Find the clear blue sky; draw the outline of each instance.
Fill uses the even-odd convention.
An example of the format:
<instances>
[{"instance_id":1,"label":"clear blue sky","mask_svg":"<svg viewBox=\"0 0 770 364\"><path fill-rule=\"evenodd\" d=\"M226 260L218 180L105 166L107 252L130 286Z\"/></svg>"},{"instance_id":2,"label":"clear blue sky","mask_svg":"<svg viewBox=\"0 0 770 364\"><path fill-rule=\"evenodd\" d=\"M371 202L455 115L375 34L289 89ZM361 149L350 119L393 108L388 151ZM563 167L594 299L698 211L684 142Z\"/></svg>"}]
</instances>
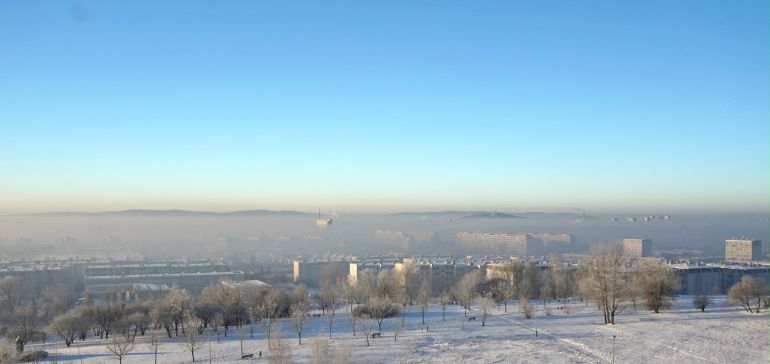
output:
<instances>
[{"instance_id":1,"label":"clear blue sky","mask_svg":"<svg viewBox=\"0 0 770 364\"><path fill-rule=\"evenodd\" d=\"M0 2L0 213L64 210L107 210L129 208L175 208L217 210L255 208L352 211L455 209L633 211L768 211L770 204L770 4L766 1L232 1L103 1L85 2L10 0Z\"/></svg>"}]
</instances>

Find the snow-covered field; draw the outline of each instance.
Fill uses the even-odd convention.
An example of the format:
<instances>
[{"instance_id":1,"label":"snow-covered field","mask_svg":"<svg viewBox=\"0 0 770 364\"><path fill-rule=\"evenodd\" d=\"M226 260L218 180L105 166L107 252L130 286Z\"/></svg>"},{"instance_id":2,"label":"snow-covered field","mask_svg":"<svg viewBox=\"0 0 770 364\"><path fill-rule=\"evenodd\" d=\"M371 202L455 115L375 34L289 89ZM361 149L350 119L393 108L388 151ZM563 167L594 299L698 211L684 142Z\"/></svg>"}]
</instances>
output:
<instances>
[{"instance_id":1,"label":"snow-covered field","mask_svg":"<svg viewBox=\"0 0 770 364\"><path fill-rule=\"evenodd\" d=\"M534 318L528 320L518 313L515 305L509 305L507 314L495 307L485 327L481 325L479 311L472 311L467 315L476 317L476 321L466 321L461 307L447 306L446 321L442 321L441 305L432 306L426 316L427 332L421 322L421 314L418 308L411 308L407 315L406 326L394 341L394 328L401 325L399 317L386 320L381 338L370 339L372 345L368 347L362 333L353 336L345 315L338 315L334 323L332 344L341 350L348 350L354 363L402 362L427 363L603 363L636 363L768 363L770 324L767 313L750 314L737 307L725 305L724 297L716 297L715 304L704 313L692 309L691 297L683 296L678 299L673 310L655 314L642 309L627 308L617 317L615 326L602 326L602 316L593 305L573 304L568 315L557 309L554 302L551 316L546 316L540 304ZM46 349L61 362L84 363L116 363L107 350L104 341L90 339L66 349L63 344L30 345L29 349ZM314 317L303 335L303 345L297 345L297 339L288 322L282 322L284 342L290 344L294 362L311 362L311 341L317 336L328 339L327 320ZM213 362L240 362L240 342L236 334L217 342L213 336L210 345ZM191 362L190 354L180 339L167 339L160 348L158 363L176 363ZM254 361L265 361L269 354L261 327L256 325L253 340L245 328L244 352L255 353ZM137 337L136 350L124 359L124 363L152 363L153 357L141 337ZM203 346L196 353L196 361L209 362L209 346L207 336L202 336ZM258 359L260 349L265 357Z\"/></svg>"}]
</instances>

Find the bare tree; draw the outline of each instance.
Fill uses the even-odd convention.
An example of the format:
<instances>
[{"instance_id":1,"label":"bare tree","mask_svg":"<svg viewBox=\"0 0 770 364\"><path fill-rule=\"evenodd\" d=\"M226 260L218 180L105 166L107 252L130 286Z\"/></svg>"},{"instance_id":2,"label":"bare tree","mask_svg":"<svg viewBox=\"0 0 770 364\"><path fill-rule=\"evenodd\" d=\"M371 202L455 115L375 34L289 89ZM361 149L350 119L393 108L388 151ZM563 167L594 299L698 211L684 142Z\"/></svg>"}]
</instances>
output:
<instances>
[{"instance_id":1,"label":"bare tree","mask_svg":"<svg viewBox=\"0 0 770 364\"><path fill-rule=\"evenodd\" d=\"M450 294L446 290L442 291L442 292L440 297L442 309L442 321L446 322L445 321L445 317L446 309L447 305L451 304L452 300L452 298Z\"/></svg>"},{"instance_id":2,"label":"bare tree","mask_svg":"<svg viewBox=\"0 0 770 364\"><path fill-rule=\"evenodd\" d=\"M358 279L355 286L356 296L356 303L359 304L363 303L368 302L369 298L377 294L378 282L378 276L374 274L371 270L365 270L361 276Z\"/></svg>"},{"instance_id":3,"label":"bare tree","mask_svg":"<svg viewBox=\"0 0 770 364\"><path fill-rule=\"evenodd\" d=\"M312 361L315 364L324 364L330 362L334 358L330 358L331 353L332 349L328 340L324 340L319 337L312 339L310 352Z\"/></svg>"},{"instance_id":4,"label":"bare tree","mask_svg":"<svg viewBox=\"0 0 770 364\"><path fill-rule=\"evenodd\" d=\"M323 283L321 295L322 306L324 306L328 314L326 319L329 331L329 337L331 340L334 320L336 312L338 296L344 285L345 279L343 278L337 279L337 269L332 276L331 273L326 273L331 276L322 280Z\"/></svg>"},{"instance_id":5,"label":"bare tree","mask_svg":"<svg viewBox=\"0 0 770 364\"><path fill-rule=\"evenodd\" d=\"M693 304L695 308L701 310L703 313L707 307L708 306L712 304L713 302L712 298L708 295L704 294L698 294L693 297Z\"/></svg>"},{"instance_id":6,"label":"bare tree","mask_svg":"<svg viewBox=\"0 0 770 364\"><path fill-rule=\"evenodd\" d=\"M338 285L340 289L342 297L349 307L349 311L353 311L353 306L357 298L358 294L358 290L355 284L353 284L348 278L343 278L339 280Z\"/></svg>"},{"instance_id":7,"label":"bare tree","mask_svg":"<svg viewBox=\"0 0 770 364\"><path fill-rule=\"evenodd\" d=\"M730 302L740 304L748 313L760 313L760 309L764 298L768 297L768 288L766 283L756 278L747 275L742 277L742 279L731 287L728 293L728 298Z\"/></svg>"},{"instance_id":8,"label":"bare tree","mask_svg":"<svg viewBox=\"0 0 770 364\"><path fill-rule=\"evenodd\" d=\"M406 304L411 305L413 304L417 297L421 283L419 277L418 269L413 263L405 263L400 271L396 275L397 278L402 290Z\"/></svg>"},{"instance_id":9,"label":"bare tree","mask_svg":"<svg viewBox=\"0 0 770 364\"><path fill-rule=\"evenodd\" d=\"M21 302L24 296L24 287L22 278L17 276L7 276L0 279L0 312L4 311L7 312L13 312Z\"/></svg>"},{"instance_id":10,"label":"bare tree","mask_svg":"<svg viewBox=\"0 0 770 364\"><path fill-rule=\"evenodd\" d=\"M41 302L42 317L46 322L50 322L58 315L64 313L75 303L76 297L75 292L71 289L62 284L60 284L55 286L46 288L43 292Z\"/></svg>"},{"instance_id":11,"label":"bare tree","mask_svg":"<svg viewBox=\"0 0 770 364\"><path fill-rule=\"evenodd\" d=\"M255 305L254 309L255 315L258 319L264 331L265 336L268 340L268 346L271 346L270 336L274 330L273 329L273 325L278 315L280 296L281 295L276 289L269 289L262 299L255 301Z\"/></svg>"},{"instance_id":12,"label":"bare tree","mask_svg":"<svg viewBox=\"0 0 770 364\"><path fill-rule=\"evenodd\" d=\"M394 340L396 342L399 335L404 328L403 326L397 324L393 326Z\"/></svg>"},{"instance_id":13,"label":"bare tree","mask_svg":"<svg viewBox=\"0 0 770 364\"><path fill-rule=\"evenodd\" d=\"M336 345L333 349L333 362L336 364L349 364L353 363L351 356L351 353L348 346L344 343Z\"/></svg>"},{"instance_id":14,"label":"bare tree","mask_svg":"<svg viewBox=\"0 0 770 364\"><path fill-rule=\"evenodd\" d=\"M671 270L660 262L640 264L637 268L635 277L633 281L633 290L636 291L636 295L644 299L645 306L656 313L663 309L671 308L673 299L677 296L678 285L678 281Z\"/></svg>"},{"instance_id":15,"label":"bare tree","mask_svg":"<svg viewBox=\"0 0 770 364\"><path fill-rule=\"evenodd\" d=\"M155 307L151 313L151 320L157 328L162 328L165 330L168 337L171 338L174 327L173 313L171 312L172 308L168 305L161 302Z\"/></svg>"},{"instance_id":16,"label":"bare tree","mask_svg":"<svg viewBox=\"0 0 770 364\"><path fill-rule=\"evenodd\" d=\"M238 329L239 342L240 348L240 355L243 356L244 354L243 344L245 339L245 332L243 327L242 327Z\"/></svg>"},{"instance_id":17,"label":"bare tree","mask_svg":"<svg viewBox=\"0 0 770 364\"><path fill-rule=\"evenodd\" d=\"M30 306L26 307L18 306L8 320L8 326L5 335L6 339L15 341L17 352L23 352L26 344L34 338L39 337L43 334L39 329L40 319L34 306Z\"/></svg>"},{"instance_id":18,"label":"bare tree","mask_svg":"<svg viewBox=\"0 0 770 364\"><path fill-rule=\"evenodd\" d=\"M134 342L129 337L123 336L115 336L106 347L109 352L121 363L123 358L129 354L130 352L134 350Z\"/></svg>"},{"instance_id":19,"label":"bare tree","mask_svg":"<svg viewBox=\"0 0 770 364\"><path fill-rule=\"evenodd\" d=\"M526 296L523 291L528 285L524 283L525 277L525 265L519 260L514 260L504 264L501 269L504 279L509 283L510 287L509 295L508 299L512 299L516 297Z\"/></svg>"},{"instance_id":20,"label":"bare tree","mask_svg":"<svg viewBox=\"0 0 770 364\"><path fill-rule=\"evenodd\" d=\"M527 298L524 298L518 301L518 308L519 310L522 314L525 319L530 319L534 317L534 308Z\"/></svg>"},{"instance_id":21,"label":"bare tree","mask_svg":"<svg viewBox=\"0 0 770 364\"><path fill-rule=\"evenodd\" d=\"M154 333L152 333L149 338L149 340L147 344L146 344L148 349L153 353L154 357L154 363L157 364L157 357L159 349L162 344L159 337Z\"/></svg>"},{"instance_id":22,"label":"bare tree","mask_svg":"<svg viewBox=\"0 0 770 364\"><path fill-rule=\"evenodd\" d=\"M573 294L574 280L573 270L566 264L562 262L557 258L551 258L549 261L550 265L549 274L552 286L554 298L560 302L564 308L565 313L569 313L568 300L571 296Z\"/></svg>"},{"instance_id":23,"label":"bare tree","mask_svg":"<svg viewBox=\"0 0 770 364\"><path fill-rule=\"evenodd\" d=\"M198 300L193 307L193 313L198 319L204 327L210 327L213 331L218 332L219 316L222 316L223 312L222 307L216 304L204 301L204 297L203 293L198 299Z\"/></svg>"},{"instance_id":24,"label":"bare tree","mask_svg":"<svg viewBox=\"0 0 770 364\"><path fill-rule=\"evenodd\" d=\"M109 336L117 326L116 324L123 314L123 311L121 307L117 305L102 305L96 307L93 312L93 316L94 320L100 329L100 333L103 334L105 339L109 339Z\"/></svg>"},{"instance_id":25,"label":"bare tree","mask_svg":"<svg viewBox=\"0 0 770 364\"><path fill-rule=\"evenodd\" d=\"M197 330L190 329L194 326L192 320L189 320L187 324L189 329L185 331L184 340L184 344L187 349L191 355L192 362L195 362L195 351L203 347L203 342L201 342Z\"/></svg>"},{"instance_id":26,"label":"bare tree","mask_svg":"<svg viewBox=\"0 0 770 364\"><path fill-rule=\"evenodd\" d=\"M489 289L490 297L498 304L502 303L504 307L504 312L507 312L507 304L509 300L513 298L513 290L512 286L508 280L503 278L496 278L491 280L488 285Z\"/></svg>"},{"instance_id":27,"label":"bare tree","mask_svg":"<svg viewBox=\"0 0 770 364\"><path fill-rule=\"evenodd\" d=\"M581 292L587 298L594 301L603 313L605 324L614 324L616 315L622 310L624 298L628 295L629 287L626 274L628 259L617 246L610 246L602 244L598 244L592 248L592 255L581 268Z\"/></svg>"},{"instance_id":28,"label":"bare tree","mask_svg":"<svg viewBox=\"0 0 770 364\"><path fill-rule=\"evenodd\" d=\"M158 326L163 327L170 338L172 329L175 335L179 337L179 329L181 329L183 337L186 333L185 328L185 320L188 319L192 309L192 302L189 293L183 289L175 286L170 289L168 294L156 305L151 314L152 320Z\"/></svg>"},{"instance_id":29,"label":"bare tree","mask_svg":"<svg viewBox=\"0 0 770 364\"><path fill-rule=\"evenodd\" d=\"M422 324L425 324L425 315L429 305L431 294L431 282L429 278L425 278L420 286L419 291L417 297L417 302L421 310L422 316Z\"/></svg>"},{"instance_id":30,"label":"bare tree","mask_svg":"<svg viewBox=\"0 0 770 364\"><path fill-rule=\"evenodd\" d=\"M372 320L370 316L365 316L360 320L361 330L364 334L367 346L370 346L370 339L372 331L373 323L372 325Z\"/></svg>"},{"instance_id":31,"label":"bare tree","mask_svg":"<svg viewBox=\"0 0 770 364\"><path fill-rule=\"evenodd\" d=\"M478 286L481 281L480 271L473 271L465 274L461 280L456 285L454 291L456 296L460 301L464 309L465 316L467 316L470 305L478 290Z\"/></svg>"},{"instance_id":32,"label":"bare tree","mask_svg":"<svg viewBox=\"0 0 770 364\"><path fill-rule=\"evenodd\" d=\"M298 342L300 346L302 343L301 339L302 337L302 333L309 319L309 295L307 290L304 285L301 285L292 291L292 301L290 310L292 327L293 327L298 336Z\"/></svg>"},{"instance_id":33,"label":"bare tree","mask_svg":"<svg viewBox=\"0 0 770 364\"><path fill-rule=\"evenodd\" d=\"M398 278L393 270L382 270L377 277L377 293L379 297L383 297L387 299L392 302L398 300L399 296L400 287Z\"/></svg>"},{"instance_id":34,"label":"bare tree","mask_svg":"<svg viewBox=\"0 0 770 364\"><path fill-rule=\"evenodd\" d=\"M382 324L385 319L391 317L396 313L397 313L397 309L393 305L387 298L381 297L372 297L369 301L366 306L368 312L368 316L377 322L378 330L382 332Z\"/></svg>"},{"instance_id":35,"label":"bare tree","mask_svg":"<svg viewBox=\"0 0 770 364\"><path fill-rule=\"evenodd\" d=\"M81 341L85 341L87 337L89 329L94 326L94 322L92 320L91 307L87 305L79 306L73 309L70 313L73 317L73 322L77 328L77 336Z\"/></svg>"},{"instance_id":36,"label":"bare tree","mask_svg":"<svg viewBox=\"0 0 770 364\"><path fill-rule=\"evenodd\" d=\"M60 314L62 315L56 316L49 326L49 331L56 334L64 341L66 346L70 347L78 333L78 329L76 325L76 319L73 315L69 314Z\"/></svg>"},{"instance_id":37,"label":"bare tree","mask_svg":"<svg viewBox=\"0 0 770 364\"><path fill-rule=\"evenodd\" d=\"M322 310L322 314L325 315L327 310L332 310L332 307L336 305L338 291L337 288L337 277L340 275L338 266L327 265L321 271L321 275L319 284L320 290L319 300L320 305L319 305Z\"/></svg>"},{"instance_id":38,"label":"bare tree","mask_svg":"<svg viewBox=\"0 0 770 364\"><path fill-rule=\"evenodd\" d=\"M291 349L286 341L284 341L281 334L280 325L275 325L273 329L274 331L269 340L274 341L269 344L270 355L268 359L269 363L282 364L288 364L292 363L292 354Z\"/></svg>"},{"instance_id":39,"label":"bare tree","mask_svg":"<svg viewBox=\"0 0 770 364\"><path fill-rule=\"evenodd\" d=\"M493 303L492 299L486 295L480 295L477 299L478 305L481 312L481 318L482 326L485 326L487 320L489 316L489 311Z\"/></svg>"},{"instance_id":40,"label":"bare tree","mask_svg":"<svg viewBox=\"0 0 770 364\"><path fill-rule=\"evenodd\" d=\"M358 316L352 311L348 313L348 321L350 326L352 330L353 336L356 336L356 329L358 317Z\"/></svg>"}]
</instances>

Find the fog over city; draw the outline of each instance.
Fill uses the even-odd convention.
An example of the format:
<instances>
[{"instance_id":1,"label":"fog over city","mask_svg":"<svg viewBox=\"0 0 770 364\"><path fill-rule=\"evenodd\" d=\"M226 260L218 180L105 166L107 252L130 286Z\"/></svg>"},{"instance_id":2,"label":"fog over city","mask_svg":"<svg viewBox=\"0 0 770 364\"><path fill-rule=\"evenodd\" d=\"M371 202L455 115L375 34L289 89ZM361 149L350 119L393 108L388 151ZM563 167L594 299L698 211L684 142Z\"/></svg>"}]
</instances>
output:
<instances>
[{"instance_id":1,"label":"fog over city","mask_svg":"<svg viewBox=\"0 0 770 364\"><path fill-rule=\"evenodd\" d=\"M455 234L462 231L481 232L543 232L572 234L576 237L571 252L587 253L590 246L599 241L609 243L630 237L653 238L656 250L700 250L704 256L721 256L724 252L724 240L733 237L752 238L769 241L767 214L735 214L667 215L663 212L648 214L595 215L585 212L547 213L525 212L492 213L480 211L463 211L381 214L329 214L334 222L328 226L316 226L317 213L290 211L244 211L232 213L218 213L140 210L102 213L62 213L0 216L0 243L4 248L0 257L41 257L81 255L100 250L114 254L136 253L151 259L164 259L184 256L189 258L254 256L280 258L334 254L373 255L387 253L410 254L491 254L495 252L461 247L456 241ZM393 241L376 236L377 230L416 235L409 242ZM655 220L643 221L647 216L655 216Z\"/></svg>"}]
</instances>

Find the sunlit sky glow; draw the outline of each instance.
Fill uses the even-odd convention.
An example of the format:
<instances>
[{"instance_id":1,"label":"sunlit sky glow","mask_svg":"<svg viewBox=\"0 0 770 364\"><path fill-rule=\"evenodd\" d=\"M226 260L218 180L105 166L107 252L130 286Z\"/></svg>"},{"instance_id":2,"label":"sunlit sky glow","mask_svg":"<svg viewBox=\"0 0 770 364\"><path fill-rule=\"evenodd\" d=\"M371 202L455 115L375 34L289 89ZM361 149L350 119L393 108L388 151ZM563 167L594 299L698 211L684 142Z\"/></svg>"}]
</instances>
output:
<instances>
[{"instance_id":1,"label":"sunlit sky glow","mask_svg":"<svg viewBox=\"0 0 770 364\"><path fill-rule=\"evenodd\" d=\"M134 208L172 208L206 210L271 209L378 211L451 209L633 211L696 211L767 212L770 205L770 4L766 1L465 1L160 1L99 1L78 3L11 0L0 2L0 213L71 210L95 211Z\"/></svg>"}]
</instances>

